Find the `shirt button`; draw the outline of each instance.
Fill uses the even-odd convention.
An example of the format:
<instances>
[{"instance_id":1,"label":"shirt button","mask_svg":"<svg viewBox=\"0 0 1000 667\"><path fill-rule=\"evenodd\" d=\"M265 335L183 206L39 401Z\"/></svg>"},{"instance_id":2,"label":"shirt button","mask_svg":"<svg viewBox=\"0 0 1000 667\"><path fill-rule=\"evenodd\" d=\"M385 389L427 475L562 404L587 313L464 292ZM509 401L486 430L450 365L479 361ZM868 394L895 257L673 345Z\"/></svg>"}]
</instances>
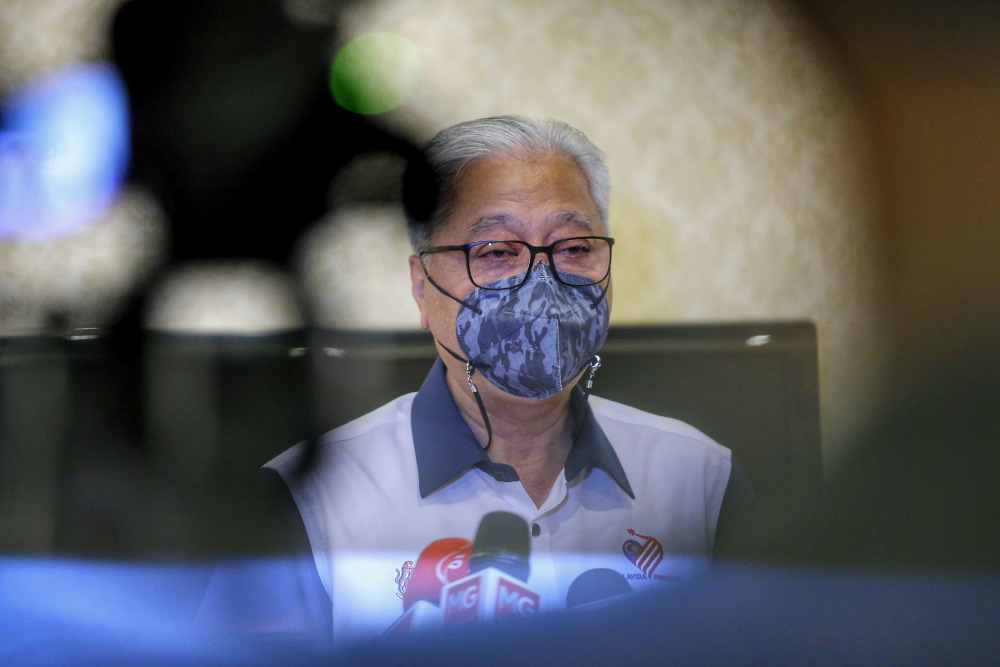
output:
<instances>
[{"instance_id":1,"label":"shirt button","mask_svg":"<svg viewBox=\"0 0 1000 667\"><path fill-rule=\"evenodd\" d=\"M531 532L532 536L536 537L540 535L541 531L539 524L535 523L532 524Z\"/></svg>"},{"instance_id":2,"label":"shirt button","mask_svg":"<svg viewBox=\"0 0 1000 667\"><path fill-rule=\"evenodd\" d=\"M496 471L493 476L496 480L501 482L505 481L505 476L503 472L500 471Z\"/></svg>"}]
</instances>

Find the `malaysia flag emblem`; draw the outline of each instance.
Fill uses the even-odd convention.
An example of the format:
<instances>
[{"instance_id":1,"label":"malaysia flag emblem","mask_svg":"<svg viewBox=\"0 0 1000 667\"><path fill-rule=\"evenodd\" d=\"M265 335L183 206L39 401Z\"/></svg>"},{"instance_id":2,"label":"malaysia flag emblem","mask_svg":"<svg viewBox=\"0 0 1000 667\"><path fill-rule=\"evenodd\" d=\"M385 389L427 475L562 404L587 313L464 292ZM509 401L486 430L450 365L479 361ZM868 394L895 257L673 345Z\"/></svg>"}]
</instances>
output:
<instances>
[{"instance_id":1,"label":"malaysia flag emblem","mask_svg":"<svg viewBox=\"0 0 1000 667\"><path fill-rule=\"evenodd\" d=\"M639 534L632 529L628 529L628 533L637 539L630 539L625 541L622 548L625 556L641 571L648 577L652 577L653 573L664 557L664 551L661 544L653 537Z\"/></svg>"}]
</instances>

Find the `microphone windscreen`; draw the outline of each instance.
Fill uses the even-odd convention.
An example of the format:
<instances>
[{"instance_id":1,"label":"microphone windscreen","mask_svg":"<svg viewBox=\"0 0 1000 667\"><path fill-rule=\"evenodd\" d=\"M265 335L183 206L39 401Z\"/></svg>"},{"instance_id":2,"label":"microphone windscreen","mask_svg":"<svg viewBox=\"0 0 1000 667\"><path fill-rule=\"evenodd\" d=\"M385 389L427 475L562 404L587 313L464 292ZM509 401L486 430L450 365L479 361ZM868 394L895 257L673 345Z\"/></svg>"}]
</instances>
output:
<instances>
[{"instance_id":1,"label":"microphone windscreen","mask_svg":"<svg viewBox=\"0 0 1000 667\"><path fill-rule=\"evenodd\" d=\"M445 585L469 574L469 557L473 543L463 538L451 537L436 540L427 545L420 554L403 596L404 612L420 600L425 600L436 605L440 603L441 589Z\"/></svg>"},{"instance_id":2,"label":"microphone windscreen","mask_svg":"<svg viewBox=\"0 0 1000 667\"><path fill-rule=\"evenodd\" d=\"M565 608L569 609L605 600L620 595L632 592L631 586L622 574L609 568L594 568L581 573L572 583L568 589Z\"/></svg>"},{"instance_id":3,"label":"microphone windscreen","mask_svg":"<svg viewBox=\"0 0 1000 667\"><path fill-rule=\"evenodd\" d=\"M490 567L495 568L522 581L527 581L530 571L529 559L530 539L527 523L523 518L512 513L499 511L486 514L481 521L475 537L469 562L469 573L473 574Z\"/></svg>"}]
</instances>

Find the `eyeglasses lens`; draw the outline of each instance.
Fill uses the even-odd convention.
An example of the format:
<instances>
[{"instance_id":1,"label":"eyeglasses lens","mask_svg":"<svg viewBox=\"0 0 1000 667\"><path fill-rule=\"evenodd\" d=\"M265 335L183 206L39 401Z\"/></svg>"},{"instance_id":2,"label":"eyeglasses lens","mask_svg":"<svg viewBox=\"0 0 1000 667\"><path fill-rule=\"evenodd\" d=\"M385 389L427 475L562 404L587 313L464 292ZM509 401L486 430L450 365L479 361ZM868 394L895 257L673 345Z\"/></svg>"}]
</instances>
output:
<instances>
[{"instance_id":1,"label":"eyeglasses lens","mask_svg":"<svg viewBox=\"0 0 1000 667\"><path fill-rule=\"evenodd\" d=\"M606 240L595 238L573 238L558 242L552 249L553 268L561 280L571 285L587 285L599 282L607 276L610 265L610 245ZM514 241L501 241L478 244L469 249L469 270L474 283L479 286L484 287L503 279L526 274L531 260L531 250L526 244Z\"/></svg>"}]
</instances>

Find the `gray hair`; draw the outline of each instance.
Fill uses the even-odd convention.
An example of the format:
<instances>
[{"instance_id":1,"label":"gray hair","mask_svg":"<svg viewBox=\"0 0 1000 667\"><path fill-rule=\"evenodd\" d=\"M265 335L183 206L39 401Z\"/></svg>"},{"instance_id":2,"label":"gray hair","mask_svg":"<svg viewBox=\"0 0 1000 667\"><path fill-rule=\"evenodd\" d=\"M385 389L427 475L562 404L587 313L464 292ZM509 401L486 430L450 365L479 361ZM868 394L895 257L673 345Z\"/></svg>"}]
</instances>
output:
<instances>
[{"instance_id":1,"label":"gray hair","mask_svg":"<svg viewBox=\"0 0 1000 667\"><path fill-rule=\"evenodd\" d=\"M454 183L460 171L469 164L480 161L508 157L527 157L537 155L559 155L572 159L584 175L604 228L608 230L608 214L611 184L603 153L583 133L564 122L552 119L538 120L522 116L506 115L468 121L447 128L436 135L424 148L420 158L410 162L404 175L403 202L407 217L409 239L415 252L427 247L433 231L449 216L454 194Z\"/></svg>"}]
</instances>

